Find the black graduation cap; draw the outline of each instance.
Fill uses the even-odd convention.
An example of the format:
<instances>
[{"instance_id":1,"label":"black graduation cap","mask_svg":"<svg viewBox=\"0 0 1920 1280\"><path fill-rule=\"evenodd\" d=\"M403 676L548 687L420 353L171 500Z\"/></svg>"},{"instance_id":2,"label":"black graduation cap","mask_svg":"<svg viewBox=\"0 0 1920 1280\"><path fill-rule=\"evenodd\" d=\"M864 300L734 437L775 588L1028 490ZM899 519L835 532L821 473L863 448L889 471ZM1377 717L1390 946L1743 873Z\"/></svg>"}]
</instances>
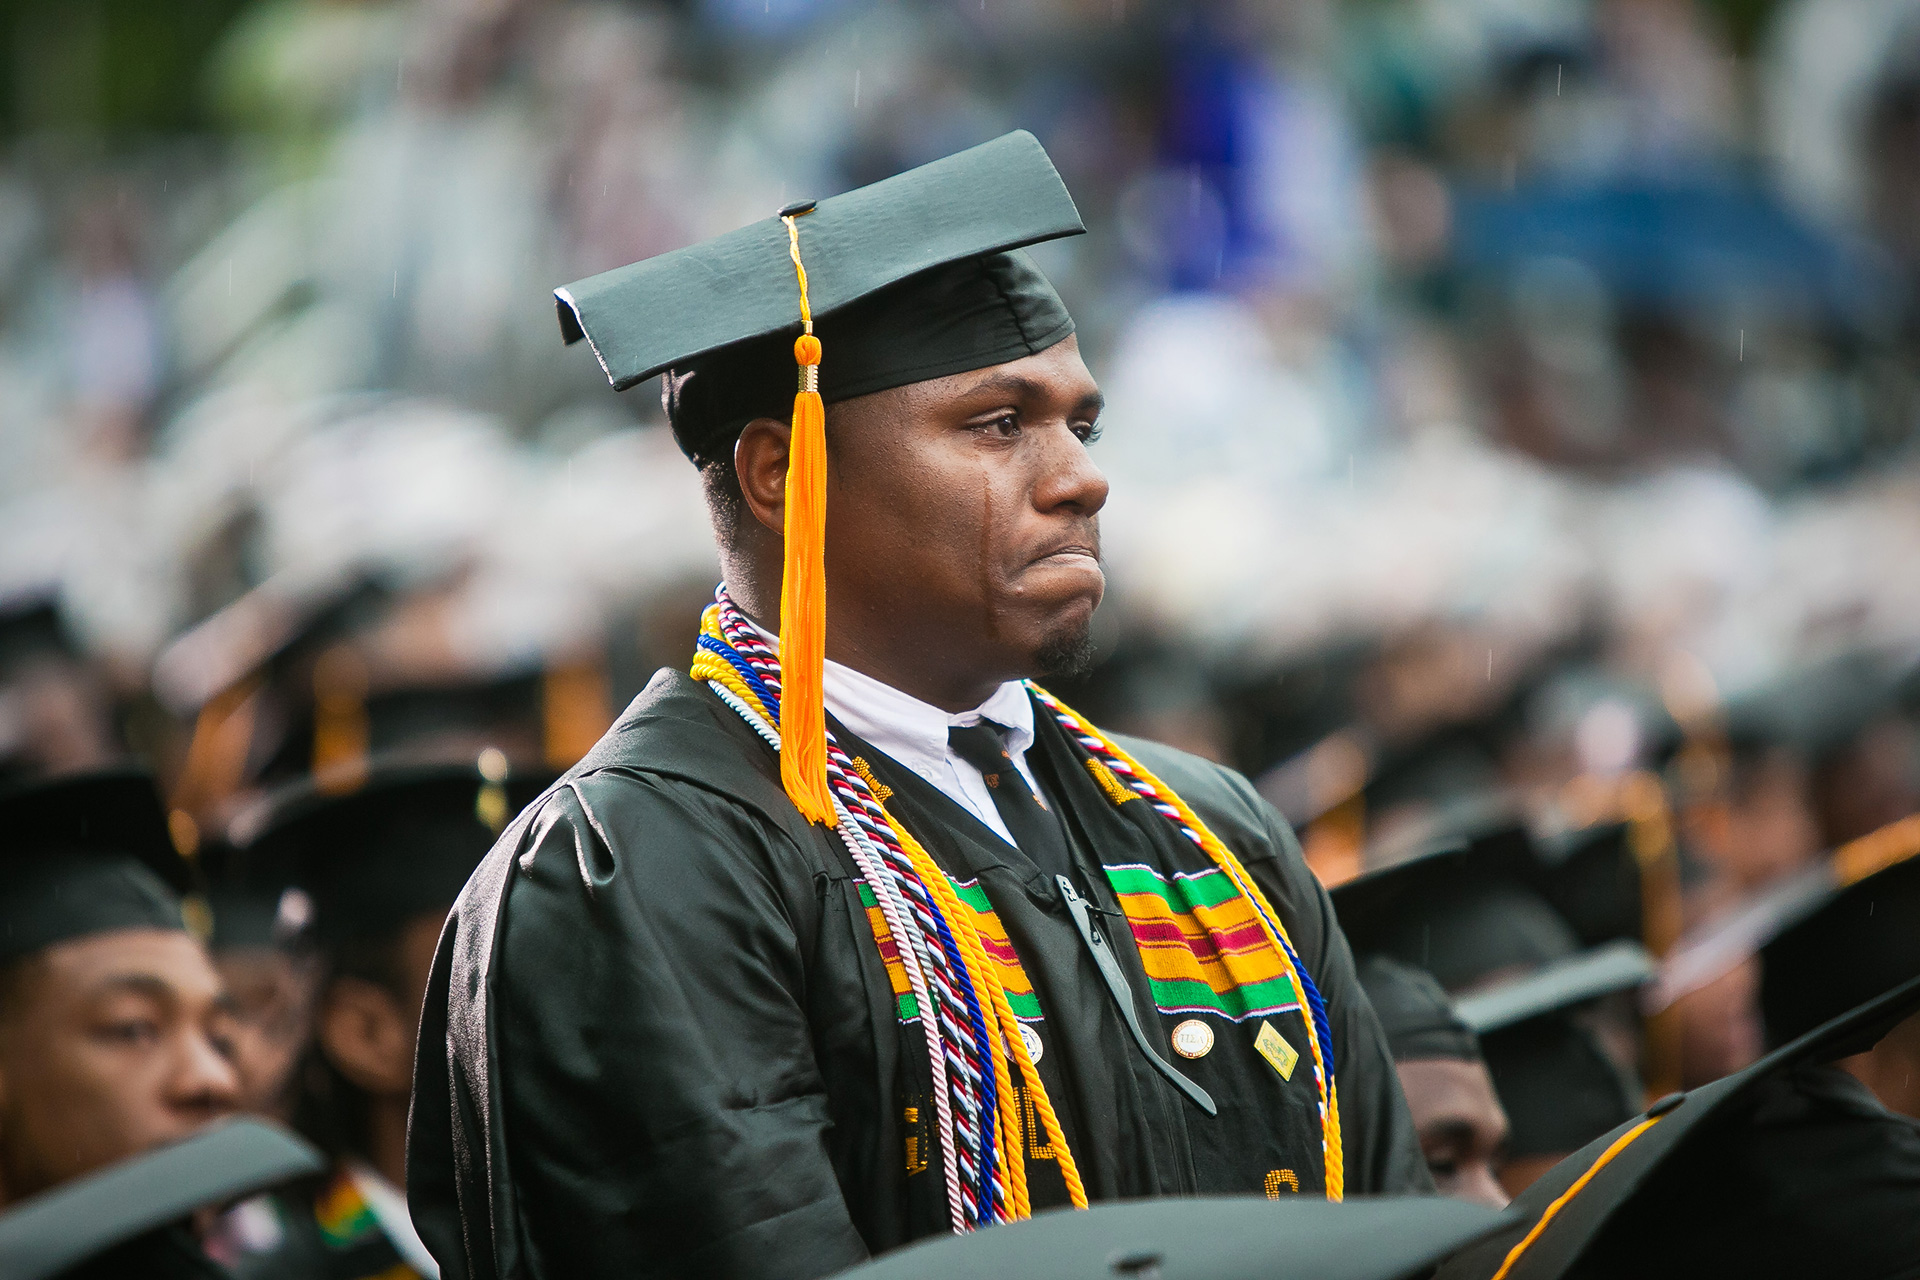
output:
<instances>
[{"instance_id":1,"label":"black graduation cap","mask_svg":"<svg viewBox=\"0 0 1920 1280\"><path fill-rule=\"evenodd\" d=\"M842 195L788 206L803 254L812 308L824 354L819 364L820 393L827 403L905 384L998 364L1042 350L1073 332L1072 320L1047 281L1018 249L1085 230L1068 192L1040 144L1023 130ZM699 461L710 438L764 411L784 419L796 391L792 340L801 332L799 297L787 225L776 215L710 240L591 277L555 290L562 334L569 344L585 337L617 391L668 370L667 411L684 450Z\"/></svg>"},{"instance_id":2,"label":"black graduation cap","mask_svg":"<svg viewBox=\"0 0 1920 1280\"><path fill-rule=\"evenodd\" d=\"M163 805L151 775L136 768L118 768L52 778L15 787L0 795L0 965L70 938L123 929L183 927L182 896L191 889L191 869L173 845Z\"/></svg>"},{"instance_id":3,"label":"black graduation cap","mask_svg":"<svg viewBox=\"0 0 1920 1280\"><path fill-rule=\"evenodd\" d=\"M325 1162L313 1147L281 1127L254 1119L238 1119L215 1126L194 1136L120 1162L27 1199L0 1214L0 1274L11 1280L38 1280L61 1273L143 1233L178 1220L204 1206L221 1205L264 1188L321 1171Z\"/></svg>"},{"instance_id":4,"label":"black graduation cap","mask_svg":"<svg viewBox=\"0 0 1920 1280\"><path fill-rule=\"evenodd\" d=\"M1760 953L1763 961L1762 1005L1770 1042L1777 1044L1918 972L1910 943L1920 927L1913 887L1916 870L1910 865L1920 853L1920 815L1912 815L1850 842L1822 860L1770 887L1686 937L1662 961L1659 979L1646 995L1649 1009L1658 1012Z\"/></svg>"},{"instance_id":5,"label":"black graduation cap","mask_svg":"<svg viewBox=\"0 0 1920 1280\"><path fill-rule=\"evenodd\" d=\"M1564 1159L1512 1202L1525 1219L1466 1249L1440 1269L1439 1280L1556 1280L1561 1277L1909 1275L1920 1254L1920 1216L1912 1208L1920 1183L1920 1127L1888 1112L1841 1073L1816 1071L1823 1065L1865 1050L1920 1008L1920 978L1804 1034L1742 1071L1685 1094L1673 1094Z\"/></svg>"},{"instance_id":6,"label":"black graduation cap","mask_svg":"<svg viewBox=\"0 0 1920 1280\"><path fill-rule=\"evenodd\" d=\"M1429 973L1380 955L1361 957L1357 967L1360 982L1381 1024L1394 1061L1441 1059L1480 1060L1481 1054L1475 1032L1458 1015L1452 1002Z\"/></svg>"},{"instance_id":7,"label":"black graduation cap","mask_svg":"<svg viewBox=\"0 0 1920 1280\"><path fill-rule=\"evenodd\" d=\"M1395 1280L1424 1272L1433 1262L1499 1228L1506 1215L1479 1205L1439 1197L1358 1199L1342 1202L1291 1196L1279 1200L1221 1197L1146 1200L1043 1213L1030 1219L962 1236L944 1236L904 1248L844 1273L848 1280L1271 1280L1275 1276L1336 1280Z\"/></svg>"},{"instance_id":8,"label":"black graduation cap","mask_svg":"<svg viewBox=\"0 0 1920 1280\"><path fill-rule=\"evenodd\" d=\"M290 868L282 861L254 858L251 850L239 848L225 838L203 838L195 855L212 918L210 945L216 952L244 948L298 949L310 936L312 906L310 897L290 879Z\"/></svg>"},{"instance_id":9,"label":"black graduation cap","mask_svg":"<svg viewBox=\"0 0 1920 1280\"><path fill-rule=\"evenodd\" d=\"M1920 975L1920 855L1920 818L1911 818L1881 831L1878 845L1858 841L1834 856L1835 886L1817 907L1762 947L1761 1009L1769 1044L1781 1044L1798 1037L1832 1017ZM1849 856L1854 849L1875 857Z\"/></svg>"},{"instance_id":10,"label":"black graduation cap","mask_svg":"<svg viewBox=\"0 0 1920 1280\"><path fill-rule=\"evenodd\" d=\"M1528 971L1578 952L1580 939L1538 890L1540 871L1526 827L1507 810L1480 813L1452 830L1427 831L1411 855L1335 887L1330 893L1342 928L1356 953L1381 953L1430 972L1448 991L1457 991L1506 970Z\"/></svg>"},{"instance_id":11,"label":"black graduation cap","mask_svg":"<svg viewBox=\"0 0 1920 1280\"><path fill-rule=\"evenodd\" d=\"M554 775L514 775L500 752L489 751L475 765L375 763L349 789L332 790L313 779L281 790L235 824L235 841L264 874L279 876L311 895L315 931L322 944L389 937L413 918L449 907L505 825L541 792Z\"/></svg>"}]
</instances>

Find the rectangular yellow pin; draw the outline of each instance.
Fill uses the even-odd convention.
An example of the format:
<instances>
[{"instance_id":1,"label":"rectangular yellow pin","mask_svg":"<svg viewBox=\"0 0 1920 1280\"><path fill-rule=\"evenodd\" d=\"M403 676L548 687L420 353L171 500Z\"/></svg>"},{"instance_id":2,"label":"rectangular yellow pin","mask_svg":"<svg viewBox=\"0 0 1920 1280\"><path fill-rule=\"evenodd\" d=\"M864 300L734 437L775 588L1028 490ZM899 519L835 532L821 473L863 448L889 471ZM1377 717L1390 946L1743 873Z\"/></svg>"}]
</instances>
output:
<instances>
[{"instance_id":1,"label":"rectangular yellow pin","mask_svg":"<svg viewBox=\"0 0 1920 1280\"><path fill-rule=\"evenodd\" d=\"M1283 1080L1289 1081L1300 1056L1283 1035L1273 1028L1269 1022L1263 1020L1256 1038L1254 1047L1280 1075Z\"/></svg>"}]
</instances>

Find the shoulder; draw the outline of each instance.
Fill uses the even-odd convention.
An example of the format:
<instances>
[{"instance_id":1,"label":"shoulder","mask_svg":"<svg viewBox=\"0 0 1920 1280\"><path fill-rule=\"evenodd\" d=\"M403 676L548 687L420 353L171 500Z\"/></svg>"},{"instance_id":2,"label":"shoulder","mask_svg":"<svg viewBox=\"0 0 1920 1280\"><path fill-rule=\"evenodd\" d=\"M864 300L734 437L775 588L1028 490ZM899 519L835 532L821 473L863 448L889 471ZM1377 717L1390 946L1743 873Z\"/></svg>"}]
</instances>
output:
<instances>
[{"instance_id":1,"label":"shoulder","mask_svg":"<svg viewBox=\"0 0 1920 1280\"><path fill-rule=\"evenodd\" d=\"M1243 857L1298 857L1298 849L1291 829L1244 775L1222 764L1155 742L1115 733L1112 739L1181 797L1219 837Z\"/></svg>"},{"instance_id":2,"label":"shoulder","mask_svg":"<svg viewBox=\"0 0 1920 1280\"><path fill-rule=\"evenodd\" d=\"M705 831L733 840L745 827L765 837L806 844L808 828L780 786L777 756L731 710L702 685L679 672L662 669L589 753L536 800L502 838L502 844L538 841L562 826L606 844L639 849L669 836L696 836Z\"/></svg>"}]
</instances>

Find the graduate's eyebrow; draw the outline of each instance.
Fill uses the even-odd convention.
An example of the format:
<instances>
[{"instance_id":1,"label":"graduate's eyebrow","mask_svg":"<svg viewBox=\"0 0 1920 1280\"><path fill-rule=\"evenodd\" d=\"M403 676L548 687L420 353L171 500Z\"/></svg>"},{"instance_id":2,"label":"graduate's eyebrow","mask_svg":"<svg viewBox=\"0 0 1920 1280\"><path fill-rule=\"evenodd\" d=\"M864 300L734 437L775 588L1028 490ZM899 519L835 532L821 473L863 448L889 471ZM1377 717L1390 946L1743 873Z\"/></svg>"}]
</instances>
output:
<instances>
[{"instance_id":1,"label":"graduate's eyebrow","mask_svg":"<svg viewBox=\"0 0 1920 1280\"><path fill-rule=\"evenodd\" d=\"M989 375L966 390L963 394L969 396L999 393L1018 399L1030 399L1044 397L1050 393L1046 385L1025 375L1007 372L997 372ZM1074 407L1075 416L1096 419L1106 406L1104 395L1096 389L1081 397Z\"/></svg>"}]
</instances>

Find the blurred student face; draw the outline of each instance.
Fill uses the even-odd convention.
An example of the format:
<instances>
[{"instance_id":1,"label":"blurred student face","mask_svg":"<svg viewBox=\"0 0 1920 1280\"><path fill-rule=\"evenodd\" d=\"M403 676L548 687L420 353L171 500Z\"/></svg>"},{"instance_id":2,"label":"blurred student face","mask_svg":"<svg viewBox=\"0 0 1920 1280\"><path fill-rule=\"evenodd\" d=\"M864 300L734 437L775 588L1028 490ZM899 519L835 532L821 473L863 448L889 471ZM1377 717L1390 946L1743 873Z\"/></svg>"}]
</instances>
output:
<instances>
[{"instance_id":1,"label":"blurred student face","mask_svg":"<svg viewBox=\"0 0 1920 1280\"><path fill-rule=\"evenodd\" d=\"M186 1135L235 1109L240 1089L229 1042L231 1013L219 978L200 944L181 931L139 929L103 933L58 943L23 961L9 976L4 1015L0 1017L0 1204L13 1201Z\"/></svg>"},{"instance_id":2,"label":"blurred student face","mask_svg":"<svg viewBox=\"0 0 1920 1280\"><path fill-rule=\"evenodd\" d=\"M231 1046L241 1089L239 1107L246 1112L284 1121L290 1118L293 1103L292 1076L302 1053L312 1037L317 967L313 962L270 946L225 948L213 960L230 997L233 1012Z\"/></svg>"},{"instance_id":3,"label":"blurred student face","mask_svg":"<svg viewBox=\"0 0 1920 1280\"><path fill-rule=\"evenodd\" d=\"M1444 1058L1397 1061L1396 1069L1409 1105L1422 1151L1440 1194L1497 1208L1508 1202L1493 1170L1507 1138L1508 1121L1495 1095L1490 1076L1483 1062Z\"/></svg>"}]
</instances>

